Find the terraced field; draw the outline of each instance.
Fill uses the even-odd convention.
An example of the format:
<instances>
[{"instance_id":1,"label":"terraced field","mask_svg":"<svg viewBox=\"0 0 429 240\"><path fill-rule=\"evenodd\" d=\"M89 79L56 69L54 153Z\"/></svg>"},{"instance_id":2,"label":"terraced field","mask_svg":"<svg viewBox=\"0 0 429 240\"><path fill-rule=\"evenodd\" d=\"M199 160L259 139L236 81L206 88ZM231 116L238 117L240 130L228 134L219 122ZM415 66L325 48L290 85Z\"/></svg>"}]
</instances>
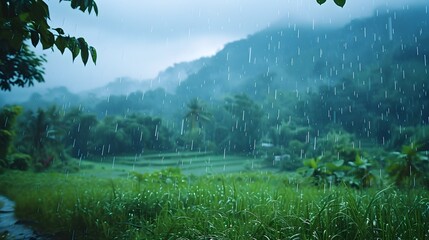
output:
<instances>
[{"instance_id":1,"label":"terraced field","mask_svg":"<svg viewBox=\"0 0 429 240\"><path fill-rule=\"evenodd\" d=\"M230 155L220 155L209 152L179 152L177 153L165 153L129 156L107 157L80 162L82 169L78 174L87 175L95 175L99 176L104 175L110 176L127 175L132 171L143 173L160 170L171 167L175 167L180 168L183 173L188 174L200 175L207 174L230 173L249 171L271 171L274 169L268 169L264 167L264 159Z\"/></svg>"}]
</instances>

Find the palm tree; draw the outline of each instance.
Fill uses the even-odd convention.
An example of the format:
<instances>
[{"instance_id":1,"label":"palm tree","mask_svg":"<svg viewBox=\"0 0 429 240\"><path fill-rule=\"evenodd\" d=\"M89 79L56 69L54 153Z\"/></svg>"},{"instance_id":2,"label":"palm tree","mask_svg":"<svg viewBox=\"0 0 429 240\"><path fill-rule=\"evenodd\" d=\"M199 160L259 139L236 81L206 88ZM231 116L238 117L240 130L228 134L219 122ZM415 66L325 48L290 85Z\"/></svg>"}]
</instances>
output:
<instances>
[{"instance_id":1,"label":"palm tree","mask_svg":"<svg viewBox=\"0 0 429 240\"><path fill-rule=\"evenodd\" d=\"M203 104L197 98L193 98L187 105L188 111L186 115L185 114L185 119L189 120L190 121L191 131L193 131L201 128L201 122L206 122L210 121L211 117L209 113L205 111Z\"/></svg>"},{"instance_id":2,"label":"palm tree","mask_svg":"<svg viewBox=\"0 0 429 240\"><path fill-rule=\"evenodd\" d=\"M210 121L211 117L209 113L205 111L203 104L196 98L190 101L187 105L188 110L184 118L184 122L185 120L190 122L190 130L186 133L185 137L185 141L188 145L190 150L197 149L201 148L206 143L205 134L202 127L202 122L206 122Z\"/></svg>"}]
</instances>

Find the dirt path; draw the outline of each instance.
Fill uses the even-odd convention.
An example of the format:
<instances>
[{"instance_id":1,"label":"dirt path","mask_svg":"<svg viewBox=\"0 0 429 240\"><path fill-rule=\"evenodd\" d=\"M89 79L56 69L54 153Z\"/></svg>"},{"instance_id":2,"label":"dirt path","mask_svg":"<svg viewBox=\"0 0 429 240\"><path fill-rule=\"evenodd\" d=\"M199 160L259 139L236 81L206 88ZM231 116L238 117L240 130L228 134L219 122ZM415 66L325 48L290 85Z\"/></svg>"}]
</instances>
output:
<instances>
[{"instance_id":1,"label":"dirt path","mask_svg":"<svg viewBox=\"0 0 429 240\"><path fill-rule=\"evenodd\" d=\"M4 203L0 210L0 237L5 235L8 237L5 239L22 240L46 240L48 239L39 235L26 225L20 223L15 217L14 211L15 209L15 203L9 199L5 197L0 195L0 202Z\"/></svg>"}]
</instances>

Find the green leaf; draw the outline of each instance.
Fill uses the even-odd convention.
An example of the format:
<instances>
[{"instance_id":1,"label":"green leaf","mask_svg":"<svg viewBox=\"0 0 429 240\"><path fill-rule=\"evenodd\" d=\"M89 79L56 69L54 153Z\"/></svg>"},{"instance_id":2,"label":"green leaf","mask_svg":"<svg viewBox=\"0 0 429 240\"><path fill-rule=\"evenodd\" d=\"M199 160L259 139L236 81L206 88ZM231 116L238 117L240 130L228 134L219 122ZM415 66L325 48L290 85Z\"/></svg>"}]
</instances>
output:
<instances>
[{"instance_id":1,"label":"green leaf","mask_svg":"<svg viewBox=\"0 0 429 240\"><path fill-rule=\"evenodd\" d=\"M32 1L29 13L31 15L30 20L34 22L37 25L41 24L42 22L46 22L47 19L50 19L49 8L47 4L43 1Z\"/></svg>"},{"instance_id":2,"label":"green leaf","mask_svg":"<svg viewBox=\"0 0 429 240\"><path fill-rule=\"evenodd\" d=\"M98 15L98 7L94 1L93 4L94 11L96 15L97 17Z\"/></svg>"},{"instance_id":3,"label":"green leaf","mask_svg":"<svg viewBox=\"0 0 429 240\"><path fill-rule=\"evenodd\" d=\"M88 9L90 5L88 5L88 1L81 1L79 5L80 5L79 9L83 12L87 11L85 10Z\"/></svg>"},{"instance_id":4,"label":"green leaf","mask_svg":"<svg viewBox=\"0 0 429 240\"><path fill-rule=\"evenodd\" d=\"M316 0L318 4L322 5L322 4L326 2L326 0Z\"/></svg>"},{"instance_id":5,"label":"green leaf","mask_svg":"<svg viewBox=\"0 0 429 240\"><path fill-rule=\"evenodd\" d=\"M78 38L78 40L80 48L81 57L84 64L85 65L86 65L89 57L88 45L84 38L80 37L82 38Z\"/></svg>"},{"instance_id":6,"label":"green leaf","mask_svg":"<svg viewBox=\"0 0 429 240\"><path fill-rule=\"evenodd\" d=\"M62 36L59 36L56 38L55 45L56 46L59 51L60 49L61 54L63 54L68 44L68 42L67 38L66 38Z\"/></svg>"},{"instance_id":7,"label":"green leaf","mask_svg":"<svg viewBox=\"0 0 429 240\"><path fill-rule=\"evenodd\" d=\"M72 54L73 62L79 54L80 52L79 44L78 40L74 37L73 37L69 39L67 48L69 49Z\"/></svg>"},{"instance_id":8,"label":"green leaf","mask_svg":"<svg viewBox=\"0 0 429 240\"><path fill-rule=\"evenodd\" d=\"M346 0L334 0L335 4L341 7L345 7L344 6L346 2Z\"/></svg>"},{"instance_id":9,"label":"green leaf","mask_svg":"<svg viewBox=\"0 0 429 240\"><path fill-rule=\"evenodd\" d=\"M308 162L308 163L311 168L316 169L317 167L317 162L314 158L312 159Z\"/></svg>"},{"instance_id":10,"label":"green leaf","mask_svg":"<svg viewBox=\"0 0 429 240\"><path fill-rule=\"evenodd\" d=\"M80 4L79 3L77 0L71 0L71 7L74 9L78 8Z\"/></svg>"},{"instance_id":11,"label":"green leaf","mask_svg":"<svg viewBox=\"0 0 429 240\"><path fill-rule=\"evenodd\" d=\"M356 165L360 165L359 166L363 164L364 164L364 160L362 158L359 154L356 154L355 161Z\"/></svg>"},{"instance_id":12,"label":"green leaf","mask_svg":"<svg viewBox=\"0 0 429 240\"><path fill-rule=\"evenodd\" d=\"M39 42L40 38L38 32L37 32L33 30L31 32L31 41L33 46L36 47Z\"/></svg>"},{"instance_id":13,"label":"green leaf","mask_svg":"<svg viewBox=\"0 0 429 240\"><path fill-rule=\"evenodd\" d=\"M65 34L64 30L61 28L55 28L52 30L55 30L58 34L63 35Z\"/></svg>"},{"instance_id":14,"label":"green leaf","mask_svg":"<svg viewBox=\"0 0 429 240\"><path fill-rule=\"evenodd\" d=\"M96 64L97 58L97 53L95 48L91 46L90 45L89 49L93 63Z\"/></svg>"},{"instance_id":15,"label":"green leaf","mask_svg":"<svg viewBox=\"0 0 429 240\"><path fill-rule=\"evenodd\" d=\"M345 176L345 172L341 171L337 171L333 173L336 177L340 179L344 177Z\"/></svg>"},{"instance_id":16,"label":"green leaf","mask_svg":"<svg viewBox=\"0 0 429 240\"><path fill-rule=\"evenodd\" d=\"M28 12L24 12L24 13L19 14L19 19L23 22L29 22L29 20L30 14Z\"/></svg>"},{"instance_id":17,"label":"green leaf","mask_svg":"<svg viewBox=\"0 0 429 240\"><path fill-rule=\"evenodd\" d=\"M341 160L334 161L333 164L334 166L339 167L343 165L344 164L344 160L340 159Z\"/></svg>"},{"instance_id":18,"label":"green leaf","mask_svg":"<svg viewBox=\"0 0 429 240\"><path fill-rule=\"evenodd\" d=\"M42 46L44 50L50 48L54 45L55 41L54 35L49 31L47 30L45 31L41 31L40 33Z\"/></svg>"},{"instance_id":19,"label":"green leaf","mask_svg":"<svg viewBox=\"0 0 429 240\"><path fill-rule=\"evenodd\" d=\"M313 175L315 171L315 169L311 168L309 169L305 172L305 177L309 177Z\"/></svg>"}]
</instances>

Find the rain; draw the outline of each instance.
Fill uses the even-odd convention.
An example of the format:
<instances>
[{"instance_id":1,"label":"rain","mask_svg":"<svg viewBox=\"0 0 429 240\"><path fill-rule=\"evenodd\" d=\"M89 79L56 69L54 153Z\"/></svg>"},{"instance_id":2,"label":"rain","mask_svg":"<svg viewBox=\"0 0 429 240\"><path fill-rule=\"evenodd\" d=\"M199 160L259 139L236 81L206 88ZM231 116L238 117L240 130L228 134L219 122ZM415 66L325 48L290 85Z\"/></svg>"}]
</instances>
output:
<instances>
[{"instance_id":1,"label":"rain","mask_svg":"<svg viewBox=\"0 0 429 240\"><path fill-rule=\"evenodd\" d=\"M27 2L21 5L9 0L1 2L2 12L0 41L0 239L320 239L429 239L429 79L427 59L429 52L429 6L426 0L362 1L341 0L313 1L214 1L116 2L89 0ZM36 17L49 13L47 34Z\"/></svg>"}]
</instances>

